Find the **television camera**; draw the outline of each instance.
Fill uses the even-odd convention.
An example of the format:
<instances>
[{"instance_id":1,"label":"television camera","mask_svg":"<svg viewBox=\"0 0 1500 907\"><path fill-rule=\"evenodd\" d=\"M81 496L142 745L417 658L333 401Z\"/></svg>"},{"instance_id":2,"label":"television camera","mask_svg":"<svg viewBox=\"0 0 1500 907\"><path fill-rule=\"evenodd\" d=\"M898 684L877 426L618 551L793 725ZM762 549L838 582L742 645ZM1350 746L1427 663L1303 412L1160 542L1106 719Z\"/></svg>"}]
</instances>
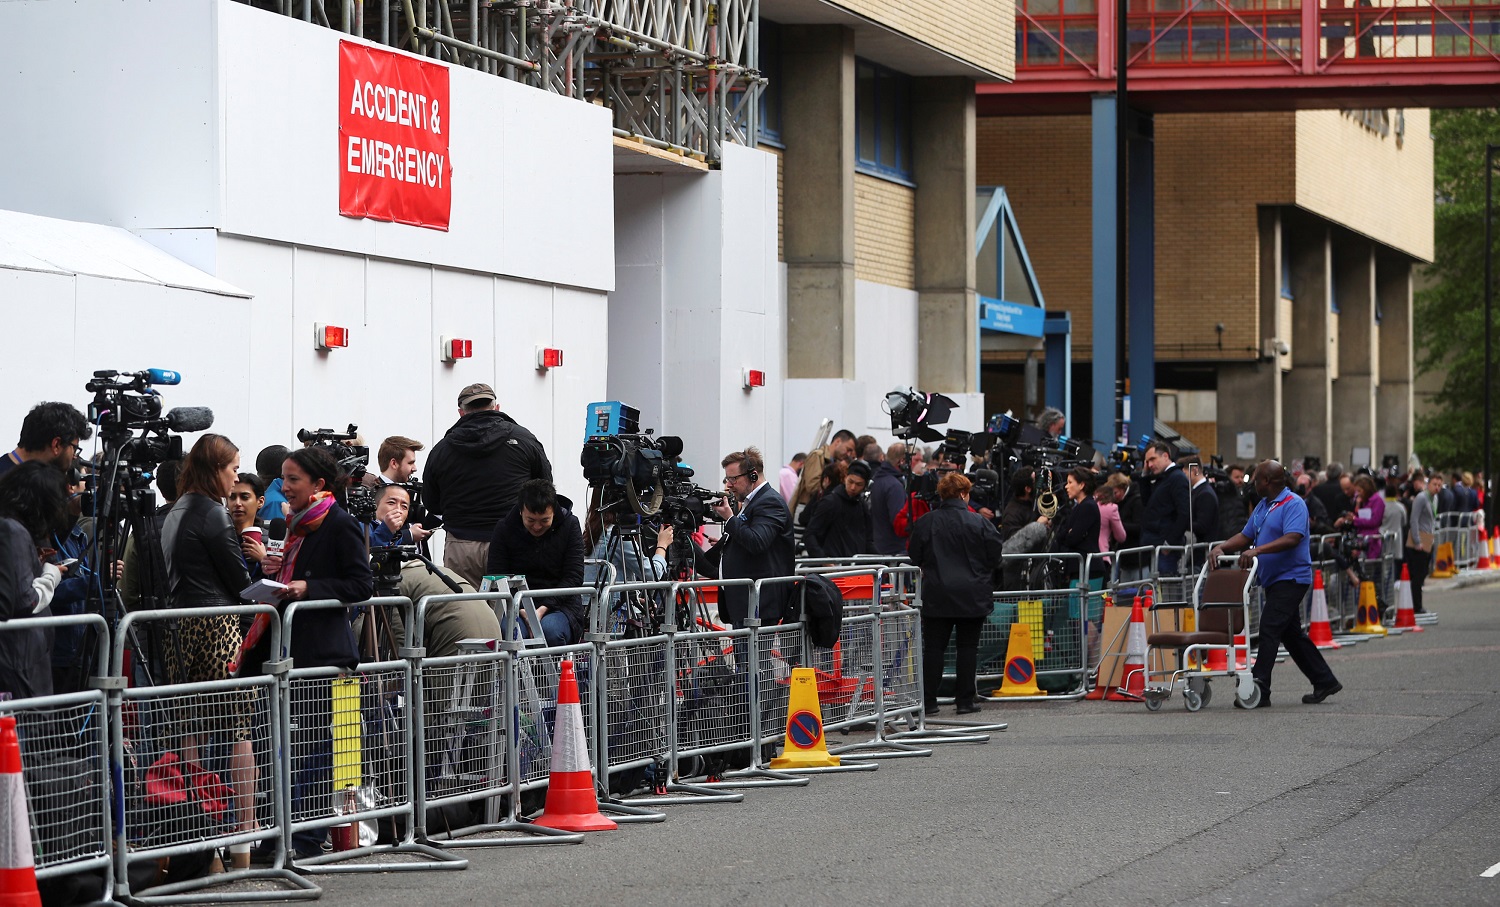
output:
<instances>
[{"instance_id":1,"label":"television camera","mask_svg":"<svg viewBox=\"0 0 1500 907\"><path fill-rule=\"evenodd\" d=\"M352 443L359 440L358 425L350 423L344 433L326 427L312 430L302 429L297 432L297 439L308 447L322 448L332 456L340 471L349 481L344 508L361 523L368 523L375 518L375 502L372 488L363 483L369 464L369 447ZM412 488L413 502L416 496L416 490Z\"/></svg>"}]
</instances>

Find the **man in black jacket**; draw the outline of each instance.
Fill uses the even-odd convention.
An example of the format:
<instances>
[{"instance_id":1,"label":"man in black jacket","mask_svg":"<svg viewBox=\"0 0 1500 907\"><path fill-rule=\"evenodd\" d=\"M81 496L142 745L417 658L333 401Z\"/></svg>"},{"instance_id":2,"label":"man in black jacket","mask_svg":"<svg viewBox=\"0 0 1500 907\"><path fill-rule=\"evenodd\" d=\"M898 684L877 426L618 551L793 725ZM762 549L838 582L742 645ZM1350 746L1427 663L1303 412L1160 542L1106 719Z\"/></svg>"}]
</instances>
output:
<instances>
[{"instance_id":1,"label":"man in black jacket","mask_svg":"<svg viewBox=\"0 0 1500 907\"><path fill-rule=\"evenodd\" d=\"M724 522L723 535L708 556L718 560L720 579L757 579L792 575L794 568L795 546L791 517L784 501L765 483L763 458L755 447L727 454L721 462L727 497L713 508ZM749 616L749 590L743 586L724 587L720 596L720 616L738 629ZM759 603L759 618L764 626L781 622L791 585L786 582L763 587Z\"/></svg>"},{"instance_id":2,"label":"man in black jacket","mask_svg":"<svg viewBox=\"0 0 1500 907\"><path fill-rule=\"evenodd\" d=\"M1156 478L1150 487L1144 491L1145 501L1141 525L1141 545L1153 547L1165 545L1182 546L1189 527L1190 490L1187 476L1172 460L1170 445L1155 439L1147 448L1145 460L1146 472ZM1176 574L1179 557L1175 554L1166 554L1158 559L1159 572L1163 575Z\"/></svg>"},{"instance_id":3,"label":"man in black jacket","mask_svg":"<svg viewBox=\"0 0 1500 907\"><path fill-rule=\"evenodd\" d=\"M809 554L815 557L844 558L873 552L870 515L865 506L862 496L870 476L870 467L861 459L850 464L843 484L826 494L817 504L804 539Z\"/></svg>"},{"instance_id":4,"label":"man in black jacket","mask_svg":"<svg viewBox=\"0 0 1500 907\"><path fill-rule=\"evenodd\" d=\"M1195 544L1219 541L1229 536L1219 534L1219 499L1212 482L1208 480L1196 458L1183 458L1178 467L1185 471L1190 484L1191 500L1191 518L1190 522Z\"/></svg>"},{"instance_id":5,"label":"man in black jacket","mask_svg":"<svg viewBox=\"0 0 1500 907\"><path fill-rule=\"evenodd\" d=\"M529 590L544 590L583 586L585 550L581 528L571 509L571 500L557 494L550 480L534 479L521 485L518 502L509 515L495 526L488 547L485 574L525 576ZM581 595L546 596L534 599L544 637L549 646L567 645L579 641L588 626L587 609Z\"/></svg>"},{"instance_id":6,"label":"man in black jacket","mask_svg":"<svg viewBox=\"0 0 1500 907\"><path fill-rule=\"evenodd\" d=\"M1311 493L1321 501L1329 518L1333 520L1350 511L1352 507L1350 500L1341 487L1344 474L1343 464L1331 461L1326 468L1326 480L1312 488Z\"/></svg>"},{"instance_id":7,"label":"man in black jacket","mask_svg":"<svg viewBox=\"0 0 1500 907\"><path fill-rule=\"evenodd\" d=\"M530 479L552 480L552 471L546 453L534 435L498 409L493 388L483 383L466 386L458 397L460 419L434 447L428 462L423 491L428 512L441 516L447 535L444 548L444 564L478 588L485 572L489 541L499 522L514 510L521 485Z\"/></svg>"}]
</instances>

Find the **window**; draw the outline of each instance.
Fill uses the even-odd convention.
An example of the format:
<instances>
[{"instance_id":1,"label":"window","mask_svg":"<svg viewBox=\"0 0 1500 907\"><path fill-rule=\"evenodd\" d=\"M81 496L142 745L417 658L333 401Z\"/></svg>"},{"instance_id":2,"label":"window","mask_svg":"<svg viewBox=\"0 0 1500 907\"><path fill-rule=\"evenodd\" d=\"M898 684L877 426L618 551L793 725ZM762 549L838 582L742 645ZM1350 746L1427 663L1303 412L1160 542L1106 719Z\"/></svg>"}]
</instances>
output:
<instances>
[{"instance_id":1,"label":"window","mask_svg":"<svg viewBox=\"0 0 1500 907\"><path fill-rule=\"evenodd\" d=\"M913 175L910 149L911 77L864 60L858 60L856 74L856 145L857 169L863 172L909 182Z\"/></svg>"},{"instance_id":2,"label":"window","mask_svg":"<svg viewBox=\"0 0 1500 907\"><path fill-rule=\"evenodd\" d=\"M783 148L782 129L782 91L781 25L762 19L759 28L759 71L768 79L759 96L757 141Z\"/></svg>"}]
</instances>

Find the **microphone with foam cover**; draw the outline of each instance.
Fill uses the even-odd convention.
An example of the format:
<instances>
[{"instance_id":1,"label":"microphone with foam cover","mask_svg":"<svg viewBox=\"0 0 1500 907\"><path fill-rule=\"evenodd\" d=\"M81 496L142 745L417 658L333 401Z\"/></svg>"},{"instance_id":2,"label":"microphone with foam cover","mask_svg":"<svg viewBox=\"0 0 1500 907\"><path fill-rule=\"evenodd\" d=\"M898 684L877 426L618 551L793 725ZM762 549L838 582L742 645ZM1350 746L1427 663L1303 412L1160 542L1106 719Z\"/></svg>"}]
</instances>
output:
<instances>
[{"instance_id":1,"label":"microphone with foam cover","mask_svg":"<svg viewBox=\"0 0 1500 907\"><path fill-rule=\"evenodd\" d=\"M166 413L166 420L168 429L179 432L194 432L206 430L212 426L214 417L211 408L192 405L191 407L175 407Z\"/></svg>"},{"instance_id":2,"label":"microphone with foam cover","mask_svg":"<svg viewBox=\"0 0 1500 907\"><path fill-rule=\"evenodd\" d=\"M144 376L148 385L179 385L181 381L181 374L175 371L162 369L148 369L139 374Z\"/></svg>"}]
</instances>

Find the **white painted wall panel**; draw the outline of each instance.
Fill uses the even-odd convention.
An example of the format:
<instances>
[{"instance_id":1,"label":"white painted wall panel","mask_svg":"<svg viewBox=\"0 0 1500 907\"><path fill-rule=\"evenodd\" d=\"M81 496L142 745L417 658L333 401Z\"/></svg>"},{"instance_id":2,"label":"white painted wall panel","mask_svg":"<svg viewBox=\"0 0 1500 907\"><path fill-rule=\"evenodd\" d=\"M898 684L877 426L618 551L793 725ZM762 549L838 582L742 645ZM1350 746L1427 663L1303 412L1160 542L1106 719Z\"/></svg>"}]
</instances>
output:
<instances>
[{"instance_id":1,"label":"white painted wall panel","mask_svg":"<svg viewBox=\"0 0 1500 907\"><path fill-rule=\"evenodd\" d=\"M586 404L605 399L606 375L610 356L609 339L606 331L608 299L604 294L558 287L554 297L553 342L565 351L565 366L550 373L553 396L551 453L555 480L560 490L574 500L581 513L586 499L586 487L579 460L585 427Z\"/></svg>"},{"instance_id":2,"label":"white painted wall panel","mask_svg":"<svg viewBox=\"0 0 1500 907\"><path fill-rule=\"evenodd\" d=\"M495 304L496 280L491 276L435 269L432 273L432 297L431 328L421 336L431 338L432 355L424 361L431 363L431 429L421 439L430 448L458 419L457 399L461 390L473 382L495 383ZM446 334L473 340L475 358L449 363L441 363L437 358L438 338ZM415 362L423 361L417 337L408 344Z\"/></svg>"},{"instance_id":3,"label":"white painted wall panel","mask_svg":"<svg viewBox=\"0 0 1500 907\"><path fill-rule=\"evenodd\" d=\"M249 382L254 403L248 416L246 437L253 439L254 452L272 443L291 444L297 427L292 405L294 382L292 363L293 334L300 338L306 349L311 349L311 325L296 333L293 317L293 247L228 238L219 238L215 255L220 277L254 294L247 307L250 316L240 323L226 323L221 326L226 336L242 335L250 352Z\"/></svg>"},{"instance_id":4,"label":"white painted wall panel","mask_svg":"<svg viewBox=\"0 0 1500 907\"><path fill-rule=\"evenodd\" d=\"M0 451L8 451L14 446L25 414L37 403L58 400L70 402L82 409L86 397L82 386L94 368L116 368L117 355L110 357L109 362L89 363L78 357L71 335L77 322L75 311L76 278L69 275L0 268L0 309L9 314L7 328L13 339L6 344L4 357L0 357L0 377L7 390L0 398ZM16 312L46 312L50 327L28 332L22 323L24 342L14 342Z\"/></svg>"},{"instance_id":5,"label":"white painted wall panel","mask_svg":"<svg viewBox=\"0 0 1500 907\"><path fill-rule=\"evenodd\" d=\"M92 0L0 3L0 33L6 36L5 64L0 73L0 149L0 208L124 227L188 227L216 225L220 214L217 191L219 163L213 31L216 2L103 3Z\"/></svg>"}]
</instances>

